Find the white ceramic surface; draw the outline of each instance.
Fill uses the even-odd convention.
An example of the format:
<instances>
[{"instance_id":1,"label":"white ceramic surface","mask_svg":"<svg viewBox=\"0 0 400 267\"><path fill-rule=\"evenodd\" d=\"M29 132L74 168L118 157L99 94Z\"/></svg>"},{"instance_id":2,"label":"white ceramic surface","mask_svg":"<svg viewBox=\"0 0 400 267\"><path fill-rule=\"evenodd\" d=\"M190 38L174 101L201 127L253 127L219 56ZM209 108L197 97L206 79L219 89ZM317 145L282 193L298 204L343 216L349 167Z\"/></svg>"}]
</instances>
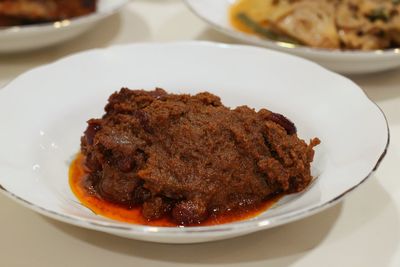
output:
<instances>
[{"instance_id":1,"label":"white ceramic surface","mask_svg":"<svg viewBox=\"0 0 400 267\"><path fill-rule=\"evenodd\" d=\"M229 24L228 13L229 8L236 0L185 0L186 4L194 13L207 22L216 29L224 33L247 43L262 46L281 51L297 55L314 61L325 67L337 72L345 74L356 74L376 72L395 68L400 66L400 49L396 49L372 51L347 51L320 49L298 46L286 43L272 41L252 35L241 32L235 29Z\"/></svg>"},{"instance_id":2,"label":"white ceramic surface","mask_svg":"<svg viewBox=\"0 0 400 267\"><path fill-rule=\"evenodd\" d=\"M383 157L389 141L389 134L385 117L378 107L368 99L361 89L348 79L324 69L316 64L297 57L256 47L229 45L201 42L126 45L80 53L30 71L20 76L0 91L0 119L2 126L0 139L0 191L37 212L68 223L130 238L159 242L176 243L204 242L238 236L287 223L315 213L334 204L368 177ZM194 93L206 90L221 96L224 104L232 107L245 104L257 108L265 107L286 115L296 123L299 136L307 140L317 135L323 142L317 149L312 171L317 178L305 193L285 197L271 209L251 220L209 227L163 228L120 223L95 215L77 202L68 185L68 167L73 155L79 151L80 138L90 117L100 117L109 94L123 87L152 89L157 86L178 93Z\"/></svg>"},{"instance_id":3,"label":"white ceramic surface","mask_svg":"<svg viewBox=\"0 0 400 267\"><path fill-rule=\"evenodd\" d=\"M37 49L60 43L78 36L93 27L99 21L113 14L126 4L130 0L98 0L98 4L97 11L88 15L66 20L49 23L34 25L10 27L0 27L0 53L18 52Z\"/></svg>"}]
</instances>

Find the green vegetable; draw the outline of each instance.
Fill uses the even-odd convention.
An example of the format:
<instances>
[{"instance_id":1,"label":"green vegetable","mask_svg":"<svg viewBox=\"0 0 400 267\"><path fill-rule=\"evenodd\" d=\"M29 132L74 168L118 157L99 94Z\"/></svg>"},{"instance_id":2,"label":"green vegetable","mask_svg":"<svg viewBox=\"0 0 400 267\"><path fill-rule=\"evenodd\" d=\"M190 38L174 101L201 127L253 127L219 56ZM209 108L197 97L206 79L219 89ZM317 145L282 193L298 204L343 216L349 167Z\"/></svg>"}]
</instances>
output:
<instances>
[{"instance_id":1,"label":"green vegetable","mask_svg":"<svg viewBox=\"0 0 400 267\"><path fill-rule=\"evenodd\" d=\"M387 14L383 8L377 8L379 9L374 9L371 13L367 15L368 19L373 22L377 20L381 20L385 22L388 22L389 18L389 14ZM400 1L398 0L397 0L395 1ZM391 0L393 1L395 0Z\"/></svg>"},{"instance_id":2,"label":"green vegetable","mask_svg":"<svg viewBox=\"0 0 400 267\"><path fill-rule=\"evenodd\" d=\"M258 34L269 39L277 41L291 43L296 44L300 44L300 42L287 36L284 36L272 31L271 30L264 27L255 21L250 18L249 16L244 13L240 13L236 16L241 22L247 26L253 31Z\"/></svg>"}]
</instances>

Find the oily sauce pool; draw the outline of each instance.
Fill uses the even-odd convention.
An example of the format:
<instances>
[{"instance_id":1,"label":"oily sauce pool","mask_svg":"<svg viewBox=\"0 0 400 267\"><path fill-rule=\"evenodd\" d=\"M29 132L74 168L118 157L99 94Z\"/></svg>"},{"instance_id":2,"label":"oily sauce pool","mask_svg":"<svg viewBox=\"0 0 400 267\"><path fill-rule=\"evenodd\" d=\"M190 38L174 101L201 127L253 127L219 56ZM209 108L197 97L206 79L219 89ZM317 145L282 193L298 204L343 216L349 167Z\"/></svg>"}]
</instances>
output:
<instances>
[{"instance_id":1,"label":"oily sauce pool","mask_svg":"<svg viewBox=\"0 0 400 267\"><path fill-rule=\"evenodd\" d=\"M128 223L164 227L173 227L180 226L173 221L168 216L160 219L149 221L142 216L141 210L140 206L129 209L123 206L109 202L103 199L94 192L91 192L85 185L88 173L84 165L85 157L79 153L71 164L69 172L69 181L72 191L82 204L98 215L119 221ZM215 225L239 221L255 217L269 208L281 198L281 196L277 196L265 201L259 205L246 210L234 211L209 217L208 219L195 226L206 226Z\"/></svg>"}]
</instances>

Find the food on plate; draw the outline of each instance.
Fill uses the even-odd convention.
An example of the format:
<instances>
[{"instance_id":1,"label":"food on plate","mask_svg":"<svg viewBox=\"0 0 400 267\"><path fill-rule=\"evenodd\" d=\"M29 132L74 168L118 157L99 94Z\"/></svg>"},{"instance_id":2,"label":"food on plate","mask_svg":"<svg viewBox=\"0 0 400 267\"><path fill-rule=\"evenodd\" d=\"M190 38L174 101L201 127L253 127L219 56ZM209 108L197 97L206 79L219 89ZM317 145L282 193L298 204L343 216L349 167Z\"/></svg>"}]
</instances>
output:
<instances>
[{"instance_id":1,"label":"food on plate","mask_svg":"<svg viewBox=\"0 0 400 267\"><path fill-rule=\"evenodd\" d=\"M31 24L62 20L80 16L89 14L95 11L96 9L97 0L0 0L0 26L11 26Z\"/></svg>"},{"instance_id":2,"label":"food on plate","mask_svg":"<svg viewBox=\"0 0 400 267\"><path fill-rule=\"evenodd\" d=\"M119 209L130 210L140 214L143 223L166 219L178 225L198 225L212 218L251 211L279 195L303 191L310 183L312 179L310 168L314 155L314 147L320 143L318 138L311 139L309 144L298 138L295 125L283 115L265 109L255 110L246 106L242 106L232 109L224 106L218 96L205 92L194 95L182 94L170 94L159 88L153 91L133 90L124 88L110 96L102 118L89 120L87 128L81 140L81 157L84 164L84 178L80 184L92 196L104 202L112 203ZM90 203L82 201L90 208Z\"/></svg>"},{"instance_id":3,"label":"food on plate","mask_svg":"<svg viewBox=\"0 0 400 267\"><path fill-rule=\"evenodd\" d=\"M400 46L400 1L396 0L238 0L230 9L230 19L234 27L244 32L251 33L274 40L299 44L320 48L337 49L353 49L368 50L392 48Z\"/></svg>"}]
</instances>

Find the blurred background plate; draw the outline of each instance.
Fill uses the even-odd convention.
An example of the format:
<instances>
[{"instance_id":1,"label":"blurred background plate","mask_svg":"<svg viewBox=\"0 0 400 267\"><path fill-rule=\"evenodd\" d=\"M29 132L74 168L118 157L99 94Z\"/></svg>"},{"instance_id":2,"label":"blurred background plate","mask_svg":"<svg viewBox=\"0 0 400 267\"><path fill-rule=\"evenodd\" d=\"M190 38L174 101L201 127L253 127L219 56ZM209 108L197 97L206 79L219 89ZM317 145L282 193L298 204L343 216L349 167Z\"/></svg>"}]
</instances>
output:
<instances>
[{"instance_id":1,"label":"blurred background plate","mask_svg":"<svg viewBox=\"0 0 400 267\"><path fill-rule=\"evenodd\" d=\"M22 26L4 27L0 27L0 53L19 52L42 48L69 40L83 33L91 28L101 20L115 13L126 4L130 0L98 0L97 9L94 13L87 15L66 20L47 23Z\"/></svg>"},{"instance_id":2,"label":"blurred background plate","mask_svg":"<svg viewBox=\"0 0 400 267\"><path fill-rule=\"evenodd\" d=\"M231 26L228 15L229 9L236 0L185 0L186 4L194 13L213 27L221 32L233 37L246 43L266 47L300 56L314 61L327 68L340 73L347 74L358 74L376 72L395 68L400 66L400 49L395 49L368 51L346 51L323 49L314 48L269 40L253 35L244 33L237 30Z\"/></svg>"}]
</instances>

